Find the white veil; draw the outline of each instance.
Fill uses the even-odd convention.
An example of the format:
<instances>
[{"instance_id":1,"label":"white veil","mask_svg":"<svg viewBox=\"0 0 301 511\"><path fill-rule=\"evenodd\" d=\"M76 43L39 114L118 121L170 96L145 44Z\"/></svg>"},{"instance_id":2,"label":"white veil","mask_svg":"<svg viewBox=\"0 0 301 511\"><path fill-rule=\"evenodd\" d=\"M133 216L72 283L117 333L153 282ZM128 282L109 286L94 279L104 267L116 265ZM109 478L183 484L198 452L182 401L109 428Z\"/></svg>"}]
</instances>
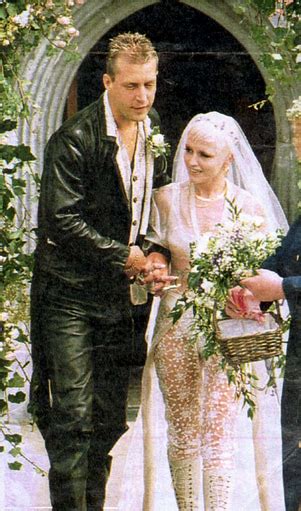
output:
<instances>
[{"instance_id":1,"label":"white veil","mask_svg":"<svg viewBox=\"0 0 301 511\"><path fill-rule=\"evenodd\" d=\"M244 133L239 125L232 117L216 112L211 112L204 114L196 114L190 121L183 132L174 159L172 181L176 183L189 180L187 168L184 162L184 157L187 135L191 128L196 125L210 126L210 131L214 128L224 135L228 146L233 156L233 160L229 168L228 179L238 186L250 192L253 196L257 198L265 211L269 222L269 230L274 231L280 227L286 233L288 229L288 224L280 203L265 177L260 164L257 159Z\"/></svg>"},{"instance_id":2,"label":"white veil","mask_svg":"<svg viewBox=\"0 0 301 511\"><path fill-rule=\"evenodd\" d=\"M163 398L159 385L154 363L154 348L156 341L153 332L156 323L160 297L155 297L147 332L148 355L143 375L141 403L143 407L134 426L123 475L118 509L125 511L161 511L165 510L174 511L178 509L172 487L167 457L167 428ZM255 456L260 456L260 462L266 469L267 490L274 504L268 508L277 511L284 511L284 505L282 481L281 444L279 409L276 394L262 393L263 402L261 409L260 421L250 421L244 409L238 415L238 421L235 432L238 439L235 455L237 478L233 499L233 509L242 509L242 501L244 511L258 511L263 508L259 501L255 470ZM287 223L280 204L263 174L261 167L240 127L232 118L215 112L195 116L186 127L180 140L174 161L173 180L177 182L188 181L188 174L184 161L184 154L187 135L193 124L200 122L212 123L213 128L225 132L228 145L233 155L232 169L229 170L229 180L250 192L260 201L271 221L270 229L275 230L278 226L287 229ZM260 378L267 379L264 363L259 362ZM269 434L263 431L262 423L269 428ZM270 456L265 455L271 443L273 447L268 451ZM162 308L163 319L165 313Z\"/></svg>"}]
</instances>

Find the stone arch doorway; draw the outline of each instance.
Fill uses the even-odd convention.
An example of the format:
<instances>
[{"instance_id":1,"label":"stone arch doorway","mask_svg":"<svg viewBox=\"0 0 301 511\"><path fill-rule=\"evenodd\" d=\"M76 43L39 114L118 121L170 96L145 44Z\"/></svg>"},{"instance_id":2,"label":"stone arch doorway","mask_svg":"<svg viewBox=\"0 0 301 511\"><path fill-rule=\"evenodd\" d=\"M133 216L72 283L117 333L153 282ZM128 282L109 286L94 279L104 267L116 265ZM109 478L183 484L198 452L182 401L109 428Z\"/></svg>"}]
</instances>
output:
<instances>
[{"instance_id":1,"label":"stone arch doorway","mask_svg":"<svg viewBox=\"0 0 301 511\"><path fill-rule=\"evenodd\" d=\"M127 2L120 0L90 0L75 13L76 24L80 30L79 49L82 61L67 62L63 52L51 60L46 57L47 41L42 42L38 48L24 60L24 78L29 84L27 90L35 104L41 106L40 110L33 112L30 126L21 120L17 135L18 141L30 145L37 158L37 164L41 169L43 157L43 148L48 138L62 123L65 106L71 84L79 68L91 49L111 31L121 26L134 14L146 9L163 9L163 15L157 21L163 35L163 21L168 22L172 8L194 9L197 15L206 15L223 27L242 45L246 54L250 54L264 79L266 73L260 62L259 56L260 52L250 37L248 24L240 25L229 0L219 2L218 7L208 0L187 0L183 1L157 0L138 0ZM293 97L289 89L285 91L276 83L277 92L274 108L274 116L270 116L266 126L275 119L275 131L272 127L273 140L271 144L272 150L276 139L275 159L272 172L266 171L289 217L293 217L296 209L297 195L296 177L294 171L294 160L290 137L290 128L285 113ZM187 24L187 17L185 17L186 30L184 42L189 41L191 25ZM158 98L168 102L169 95L159 89ZM173 74L173 63L169 62L165 69L169 77ZM176 140L179 128L172 127L171 139ZM172 87L166 77L165 86ZM189 98L187 113L192 106ZM222 96L226 97L228 90L224 90ZM141 26L134 27L141 32ZM181 123L187 120L181 116ZM215 103L210 109L218 107ZM265 168L271 168L270 162ZM231 109L228 113L236 114ZM161 109L162 105L158 104L162 116ZM247 135L252 139L246 128ZM196 61L195 68L199 69ZM196 110L200 110L199 103ZM161 70L162 80L164 75Z\"/></svg>"},{"instance_id":2,"label":"stone arch doorway","mask_svg":"<svg viewBox=\"0 0 301 511\"><path fill-rule=\"evenodd\" d=\"M138 11L121 21L107 32L89 52L79 67L73 86L76 92L70 94L68 103L77 104L77 108L81 109L99 97L99 93L103 91L102 75L105 71L105 56L109 39L122 32L139 30L153 41L160 57L157 96L154 104L161 116L162 130L171 144L173 154L182 131L191 117L197 113L215 110L235 117L244 129L261 163L266 176L270 179L276 144L276 132L272 106L268 103L263 110L258 111L249 106L265 97L265 83L258 68L244 47L225 29L211 18L199 11L183 3L173 2L168 3L168 17L166 3L160 2Z\"/></svg>"}]
</instances>

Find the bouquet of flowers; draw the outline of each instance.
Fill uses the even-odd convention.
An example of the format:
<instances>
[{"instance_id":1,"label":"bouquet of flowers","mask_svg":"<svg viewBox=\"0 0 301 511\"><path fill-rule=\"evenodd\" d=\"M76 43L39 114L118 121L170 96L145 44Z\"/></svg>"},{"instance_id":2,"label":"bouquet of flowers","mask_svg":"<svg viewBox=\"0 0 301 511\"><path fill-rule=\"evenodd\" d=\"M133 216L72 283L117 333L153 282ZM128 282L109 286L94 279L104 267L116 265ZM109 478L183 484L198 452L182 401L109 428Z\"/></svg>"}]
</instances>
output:
<instances>
[{"instance_id":1,"label":"bouquet of flowers","mask_svg":"<svg viewBox=\"0 0 301 511\"><path fill-rule=\"evenodd\" d=\"M218 353L221 357L221 367L227 371L229 381L235 384L237 388L237 395L243 394L245 403L250 405L249 416L253 415L255 404L252 399L250 388L255 385L256 376L251 374L248 364L242 364L237 367L231 367L221 353L213 321L214 308L219 319L225 317L224 311L229 289L237 285L241 279L255 274L265 259L274 252L281 240L282 234L280 230L273 234L265 234L260 231L263 218L242 214L233 201L229 202L230 221L218 225L217 235L203 235L201 239L191 244L190 271L188 275L188 288L181 298L177 301L171 313L174 322L176 322L187 309L192 308L194 317L191 334L191 340L202 346L202 356L207 358ZM277 362L277 367L283 366L283 358Z\"/></svg>"}]
</instances>

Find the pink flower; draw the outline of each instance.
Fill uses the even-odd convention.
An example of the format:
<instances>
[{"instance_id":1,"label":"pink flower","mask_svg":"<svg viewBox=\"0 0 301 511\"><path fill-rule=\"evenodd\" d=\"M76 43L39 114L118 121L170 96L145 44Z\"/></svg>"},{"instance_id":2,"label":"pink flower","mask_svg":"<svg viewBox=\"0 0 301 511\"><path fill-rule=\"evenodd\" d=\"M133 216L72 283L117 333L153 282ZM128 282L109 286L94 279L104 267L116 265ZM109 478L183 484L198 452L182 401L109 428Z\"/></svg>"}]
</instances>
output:
<instances>
[{"instance_id":1,"label":"pink flower","mask_svg":"<svg viewBox=\"0 0 301 511\"><path fill-rule=\"evenodd\" d=\"M54 45L58 48L62 48L62 49L66 47L67 44L66 41L60 40L56 40L55 42L54 40Z\"/></svg>"},{"instance_id":2,"label":"pink flower","mask_svg":"<svg viewBox=\"0 0 301 511\"><path fill-rule=\"evenodd\" d=\"M70 24L71 22L70 18L66 16L61 16L57 18L57 22L61 25L64 25L65 26Z\"/></svg>"},{"instance_id":3,"label":"pink flower","mask_svg":"<svg viewBox=\"0 0 301 511\"><path fill-rule=\"evenodd\" d=\"M67 33L71 36L73 37L77 37L79 36L79 32L75 27L71 27L67 29Z\"/></svg>"}]
</instances>

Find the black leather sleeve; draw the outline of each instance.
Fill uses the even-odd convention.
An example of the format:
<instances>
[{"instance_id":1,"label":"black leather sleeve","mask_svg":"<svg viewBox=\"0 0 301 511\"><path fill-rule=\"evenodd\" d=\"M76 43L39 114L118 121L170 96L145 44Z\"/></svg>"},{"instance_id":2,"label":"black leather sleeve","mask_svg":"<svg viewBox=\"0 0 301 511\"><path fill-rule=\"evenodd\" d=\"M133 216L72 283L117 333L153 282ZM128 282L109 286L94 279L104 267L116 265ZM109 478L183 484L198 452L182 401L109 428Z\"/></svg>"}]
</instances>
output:
<instances>
[{"instance_id":1,"label":"black leather sleeve","mask_svg":"<svg viewBox=\"0 0 301 511\"><path fill-rule=\"evenodd\" d=\"M45 236L68 252L82 258L112 265L123 268L129 253L129 248L125 245L98 232L86 221L84 212L86 207L84 180L85 168L89 159L84 137L77 136L59 131L52 136L46 147L44 169L42 180L39 212L40 224Z\"/></svg>"}]
</instances>

